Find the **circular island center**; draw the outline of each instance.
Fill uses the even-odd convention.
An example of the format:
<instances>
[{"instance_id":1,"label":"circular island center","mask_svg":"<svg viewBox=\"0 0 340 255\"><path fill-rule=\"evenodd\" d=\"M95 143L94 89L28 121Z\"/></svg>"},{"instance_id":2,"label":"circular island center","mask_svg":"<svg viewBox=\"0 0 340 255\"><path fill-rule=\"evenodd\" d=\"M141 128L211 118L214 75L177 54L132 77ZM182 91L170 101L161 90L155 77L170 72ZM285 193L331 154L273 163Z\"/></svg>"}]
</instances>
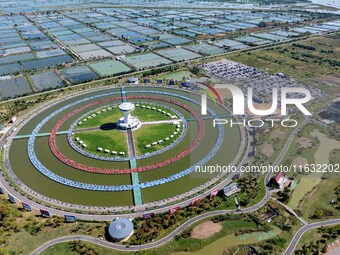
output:
<instances>
[{"instance_id":1,"label":"circular island center","mask_svg":"<svg viewBox=\"0 0 340 255\"><path fill-rule=\"evenodd\" d=\"M135 105L133 103L129 102L124 102L119 105L119 109L123 112L124 116L125 117L120 118L118 122L117 123L117 127L120 129L126 130L127 129L135 129L140 127L141 125L141 123L137 117L133 116L131 116L131 112L135 109Z\"/></svg>"}]
</instances>

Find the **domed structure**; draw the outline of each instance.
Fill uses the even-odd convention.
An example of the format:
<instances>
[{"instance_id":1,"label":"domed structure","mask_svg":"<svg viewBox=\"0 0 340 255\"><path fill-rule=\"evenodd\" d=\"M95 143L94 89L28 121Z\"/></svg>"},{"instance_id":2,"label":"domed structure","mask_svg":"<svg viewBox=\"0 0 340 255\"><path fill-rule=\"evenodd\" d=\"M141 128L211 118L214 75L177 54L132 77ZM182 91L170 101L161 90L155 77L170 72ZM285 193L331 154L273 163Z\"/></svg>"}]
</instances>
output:
<instances>
[{"instance_id":1,"label":"domed structure","mask_svg":"<svg viewBox=\"0 0 340 255\"><path fill-rule=\"evenodd\" d=\"M126 240L132 235L133 231L133 224L129 219L123 218L118 218L120 219L113 220L108 229L108 231L110 238L114 241L119 241Z\"/></svg>"}]
</instances>

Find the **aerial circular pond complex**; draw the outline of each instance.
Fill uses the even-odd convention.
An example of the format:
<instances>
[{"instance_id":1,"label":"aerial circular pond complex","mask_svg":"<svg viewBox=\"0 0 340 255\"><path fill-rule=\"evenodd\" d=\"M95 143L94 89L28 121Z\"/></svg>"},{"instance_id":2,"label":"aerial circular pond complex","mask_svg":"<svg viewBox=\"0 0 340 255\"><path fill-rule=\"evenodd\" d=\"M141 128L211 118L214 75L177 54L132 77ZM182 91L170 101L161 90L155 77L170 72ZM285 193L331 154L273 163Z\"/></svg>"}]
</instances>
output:
<instances>
[{"instance_id":1,"label":"aerial circular pond complex","mask_svg":"<svg viewBox=\"0 0 340 255\"><path fill-rule=\"evenodd\" d=\"M188 91L164 87L131 86L133 87L118 87L86 92L58 100L33 111L16 123L14 128L5 137L6 144L3 148L4 165L14 187L22 193L39 200L44 203L58 205L62 208L69 207L78 209L80 204L85 209L93 208L131 210L135 206L151 208L161 204L185 199L194 190L195 192L214 185L221 177L211 174L196 173L197 166L234 164L241 155L241 132L238 127L219 126L213 128L212 119L218 115L228 119L229 114L226 108L208 101L208 115L201 116L200 95Z\"/></svg>"}]
</instances>

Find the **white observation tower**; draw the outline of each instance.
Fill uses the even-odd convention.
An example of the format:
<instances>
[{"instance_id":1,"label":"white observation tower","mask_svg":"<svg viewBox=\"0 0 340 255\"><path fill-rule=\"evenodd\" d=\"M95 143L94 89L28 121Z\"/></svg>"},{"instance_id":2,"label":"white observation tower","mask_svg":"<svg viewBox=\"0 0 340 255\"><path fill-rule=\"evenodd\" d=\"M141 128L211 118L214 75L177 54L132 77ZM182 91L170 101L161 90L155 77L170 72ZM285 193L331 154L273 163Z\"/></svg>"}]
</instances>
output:
<instances>
[{"instance_id":1,"label":"white observation tower","mask_svg":"<svg viewBox=\"0 0 340 255\"><path fill-rule=\"evenodd\" d=\"M124 116L122 119L121 117L117 124L117 126L121 128L122 129L133 129L139 127L140 127L140 122L137 117L131 116L131 112L135 109L135 105L133 103L129 102L124 102L119 105L119 109L123 112Z\"/></svg>"}]
</instances>

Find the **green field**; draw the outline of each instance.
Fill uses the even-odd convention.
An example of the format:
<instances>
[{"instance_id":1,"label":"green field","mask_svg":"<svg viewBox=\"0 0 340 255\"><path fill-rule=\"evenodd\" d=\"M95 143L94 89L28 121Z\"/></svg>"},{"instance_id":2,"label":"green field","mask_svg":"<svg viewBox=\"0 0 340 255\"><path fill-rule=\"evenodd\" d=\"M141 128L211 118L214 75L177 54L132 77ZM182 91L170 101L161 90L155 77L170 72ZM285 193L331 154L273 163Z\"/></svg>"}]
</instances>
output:
<instances>
[{"instance_id":1,"label":"green field","mask_svg":"<svg viewBox=\"0 0 340 255\"><path fill-rule=\"evenodd\" d=\"M161 113L156 110L146 109L148 108L135 107L135 109L131 114L132 116L136 116L141 122L156 121L164 120L168 120L170 119L169 116L166 115ZM146 104L142 103L139 105L143 105L157 108L172 114L173 115L175 114L170 110L164 107L160 106L153 105L151 104Z\"/></svg>"},{"instance_id":2,"label":"green field","mask_svg":"<svg viewBox=\"0 0 340 255\"><path fill-rule=\"evenodd\" d=\"M78 255L80 254L75 251L70 250L69 245L69 243L59 243L61 244L54 245L45 250L40 254L43 255L57 255L61 254L66 255ZM105 253L101 253L99 254L103 254Z\"/></svg>"},{"instance_id":3,"label":"green field","mask_svg":"<svg viewBox=\"0 0 340 255\"><path fill-rule=\"evenodd\" d=\"M79 121L83 123L76 125L75 129L91 128L96 127L100 127L106 124L112 124L116 123L119 119L123 117L123 113L117 108L107 109L111 106L107 106L107 107L99 109L90 113ZM130 112L132 116L136 116L141 122L167 120L171 119L168 116L156 110L149 109L136 106L134 111ZM154 105L150 104L139 104L156 108L171 114L176 115L172 111L164 107ZM97 114L95 117L90 116L93 114ZM83 121L86 117L87 121Z\"/></svg>"},{"instance_id":4,"label":"green field","mask_svg":"<svg viewBox=\"0 0 340 255\"><path fill-rule=\"evenodd\" d=\"M124 152L126 157L128 153L127 139L126 132L120 131L116 129L111 130L95 130L77 133L74 136L74 138L79 137L81 142L82 140L87 146L87 148L83 148L83 150L100 155L106 155L110 156L110 153L103 152L107 149L111 151ZM100 147L103 151L101 153L96 149Z\"/></svg>"},{"instance_id":5,"label":"green field","mask_svg":"<svg viewBox=\"0 0 340 255\"><path fill-rule=\"evenodd\" d=\"M102 112L103 109L100 109L94 112L89 113L88 115L84 117L84 119L87 117L91 116L92 114L96 114L96 116L91 118L92 119L87 118L87 120L81 124L79 124L74 128L77 129L99 127L102 125L108 124L112 124L116 123L119 119L123 117L123 113L117 108L113 108L112 110L108 110L104 112ZM96 112L101 111L100 113ZM83 119L79 120L82 121Z\"/></svg>"},{"instance_id":6,"label":"green field","mask_svg":"<svg viewBox=\"0 0 340 255\"><path fill-rule=\"evenodd\" d=\"M98 109L97 111L89 113L86 117L82 118L75 127L76 132L73 137L78 138L88 146L82 149L98 155L106 155L110 156L110 153L104 153L105 148L111 151L124 152L126 156L128 152L126 132L116 130L115 124L123 115L117 106ZM146 145L162 140L170 135L176 130L176 126L172 125L172 123L160 124L156 123L154 124L145 124L140 128L134 131L133 130L138 155L142 155L149 152L154 152L163 148L170 144L179 136L181 131L170 140L156 145L149 148L145 148ZM177 115L172 111L165 107L151 104L136 103L135 109L131 115L137 117L142 122L153 122L166 120L170 120L170 117L157 110L164 111L172 115ZM98 128L98 130L81 130L87 128ZM103 149L102 153L97 150L99 147ZM156 108L156 110L145 108L147 107Z\"/></svg>"},{"instance_id":7,"label":"green field","mask_svg":"<svg viewBox=\"0 0 340 255\"><path fill-rule=\"evenodd\" d=\"M178 72L173 72L165 74L158 75L154 77L155 80L160 79L165 79L170 80L172 79L176 81L182 81L184 77L184 79L189 79L193 74L189 71L176 71Z\"/></svg>"},{"instance_id":8,"label":"green field","mask_svg":"<svg viewBox=\"0 0 340 255\"><path fill-rule=\"evenodd\" d=\"M312 219L313 215L315 214L316 210L326 210L332 213L334 217L338 217L339 211L332 205L330 203L331 200L337 200L336 190L339 185L339 178L328 178L330 179L321 180L319 184L308 194L306 198L300 206L302 213L303 218L308 219ZM317 220L319 219L314 219Z\"/></svg>"},{"instance_id":9,"label":"green field","mask_svg":"<svg viewBox=\"0 0 340 255\"><path fill-rule=\"evenodd\" d=\"M149 125L149 124L144 125L139 129L133 132L135 140L137 152L139 154L143 154L157 151L171 144L177 139L181 132L181 129L174 137L167 141L165 141L164 139L172 134L176 129L176 125L172 125L170 122L165 124L153 124ZM158 141L163 139L164 141L163 143L151 146L150 148L145 148L145 146L153 143Z\"/></svg>"},{"instance_id":10,"label":"green field","mask_svg":"<svg viewBox=\"0 0 340 255\"><path fill-rule=\"evenodd\" d=\"M171 255L195 255L218 254L223 254L224 251L229 248L235 246L251 244L268 239L275 237L278 234L273 231L269 231L267 232L255 232L253 233L236 236L234 234L230 234L223 237L199 250L192 252L179 252L171 253Z\"/></svg>"},{"instance_id":11,"label":"green field","mask_svg":"<svg viewBox=\"0 0 340 255\"><path fill-rule=\"evenodd\" d=\"M88 236L96 237L103 236L105 232L105 223L85 223L81 222L75 223L64 223L62 218L42 218L29 212L24 212L20 218L15 219L12 223L16 227L16 231L9 233L8 232L4 238L8 241L3 246L4 250L1 249L1 252L5 250L14 252L16 253L6 252L2 254L30 254L34 250L48 241L56 238L73 234L90 235ZM35 226L31 229L37 228L33 235L25 225ZM66 253L58 253L62 255Z\"/></svg>"}]
</instances>

